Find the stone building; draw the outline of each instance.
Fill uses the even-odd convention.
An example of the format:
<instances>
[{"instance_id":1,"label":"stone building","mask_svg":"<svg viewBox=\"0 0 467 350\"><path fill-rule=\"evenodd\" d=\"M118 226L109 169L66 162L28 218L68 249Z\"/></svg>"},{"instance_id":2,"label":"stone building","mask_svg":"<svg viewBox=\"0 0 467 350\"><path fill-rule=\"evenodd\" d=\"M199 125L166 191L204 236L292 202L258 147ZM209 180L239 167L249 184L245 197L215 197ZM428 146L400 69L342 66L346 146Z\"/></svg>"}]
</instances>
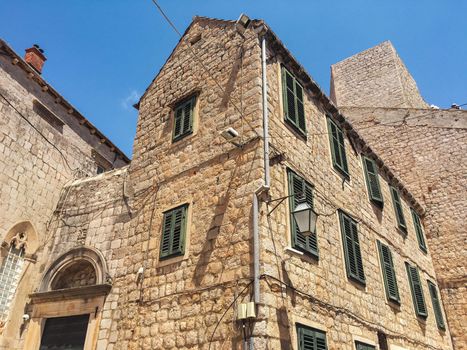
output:
<instances>
[{"instance_id":1,"label":"stone building","mask_svg":"<svg viewBox=\"0 0 467 350\"><path fill-rule=\"evenodd\" d=\"M100 132L50 85L40 76L46 57L38 45L27 49L24 59L17 55L6 42L0 40L0 233L1 245L0 270L0 349L15 349L24 329L23 314L27 314L28 295L38 287L53 241L49 233L54 232L56 224L53 220L53 214L59 200L64 194L64 187L77 179L94 176L99 172L128 165L129 160L117 147Z\"/></svg>"},{"instance_id":2,"label":"stone building","mask_svg":"<svg viewBox=\"0 0 467 350\"><path fill-rule=\"evenodd\" d=\"M241 17L238 22L196 17L138 103L139 115L131 165L91 177L79 178L62 185L60 200L48 217L50 225L35 231L40 246L30 271L34 278L19 281L12 307L22 311L9 317L2 334L3 348L38 349L67 344L86 349L286 349L306 350L343 349L452 349L450 330L446 323L430 249L424 247L423 206L324 93L263 21ZM308 215L312 208L318 214L316 229L299 230L292 213L303 207ZM15 247L20 240L8 240L5 247Z\"/></svg>"},{"instance_id":3,"label":"stone building","mask_svg":"<svg viewBox=\"0 0 467 350\"><path fill-rule=\"evenodd\" d=\"M467 141L467 111L456 108L444 109L431 108L422 98L413 79L390 42L386 42L353 56L332 66L331 73L331 95L339 108L386 163L405 184L410 191L423 205L429 250L432 255L440 289L455 349L467 349L467 340L465 328L467 323L467 252L466 248L467 234L465 227L466 215L467 161L466 157Z\"/></svg>"}]
</instances>

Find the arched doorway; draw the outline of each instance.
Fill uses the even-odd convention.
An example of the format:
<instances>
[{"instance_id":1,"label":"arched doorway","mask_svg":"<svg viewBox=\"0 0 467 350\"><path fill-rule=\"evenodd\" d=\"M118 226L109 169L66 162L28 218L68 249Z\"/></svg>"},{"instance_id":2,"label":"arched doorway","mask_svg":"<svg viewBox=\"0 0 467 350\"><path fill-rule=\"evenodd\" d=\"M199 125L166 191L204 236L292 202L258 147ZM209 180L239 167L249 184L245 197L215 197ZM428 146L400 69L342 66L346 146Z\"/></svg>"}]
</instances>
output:
<instances>
[{"instance_id":1,"label":"arched doorway","mask_svg":"<svg viewBox=\"0 0 467 350\"><path fill-rule=\"evenodd\" d=\"M32 313L25 344L25 348L35 350L61 349L82 350L94 349L96 345L98 328L105 299L111 288L110 279L108 275L105 260L99 251L88 247L79 247L71 250L56 259L47 269L44 275L38 292L31 295Z\"/></svg>"}]
</instances>

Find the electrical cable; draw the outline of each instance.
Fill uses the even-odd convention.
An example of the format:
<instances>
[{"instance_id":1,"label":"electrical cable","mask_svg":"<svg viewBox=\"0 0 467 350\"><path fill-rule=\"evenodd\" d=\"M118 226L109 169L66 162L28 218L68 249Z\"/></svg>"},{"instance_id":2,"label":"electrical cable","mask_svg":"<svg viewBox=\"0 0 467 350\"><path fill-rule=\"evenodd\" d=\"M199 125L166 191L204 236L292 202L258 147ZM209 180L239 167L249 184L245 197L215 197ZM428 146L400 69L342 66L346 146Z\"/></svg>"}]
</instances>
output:
<instances>
[{"instance_id":1,"label":"electrical cable","mask_svg":"<svg viewBox=\"0 0 467 350\"><path fill-rule=\"evenodd\" d=\"M188 48L192 54L195 59L210 77L214 82L223 94L225 94L225 90L222 86L213 75L211 71L207 68L203 61L200 59L188 41L176 27L174 24L166 14L156 0L152 0L152 1L159 11L164 18L173 29L177 33L181 40L182 40L186 43ZM233 101L230 101L235 110L240 114L240 116L257 136L260 136L256 130L247 119L246 119L241 110Z\"/></svg>"},{"instance_id":2,"label":"electrical cable","mask_svg":"<svg viewBox=\"0 0 467 350\"><path fill-rule=\"evenodd\" d=\"M252 279L242 290L234 299L229 305L224 312L221 317L216 324L216 325L211 335L209 342L208 350L212 349L211 348L212 341L216 331L222 320L226 314L235 303L238 299L243 293L247 288L249 288L254 281Z\"/></svg>"},{"instance_id":3,"label":"electrical cable","mask_svg":"<svg viewBox=\"0 0 467 350\"><path fill-rule=\"evenodd\" d=\"M435 350L439 350L438 349L428 344L426 344L416 339L410 338L398 333L390 331L384 327L379 324L366 320L355 314L350 310L344 307L337 306L327 302L323 301L308 293L296 288L292 285L274 276L267 274L262 274L259 278L265 279L267 284L271 287L271 286L267 281L268 278L273 280L289 289L290 290L303 296L309 299L313 302L321 307L334 312L337 314L343 314L352 319L371 330L377 332L382 330L391 338L403 339L415 344L430 348Z\"/></svg>"}]
</instances>

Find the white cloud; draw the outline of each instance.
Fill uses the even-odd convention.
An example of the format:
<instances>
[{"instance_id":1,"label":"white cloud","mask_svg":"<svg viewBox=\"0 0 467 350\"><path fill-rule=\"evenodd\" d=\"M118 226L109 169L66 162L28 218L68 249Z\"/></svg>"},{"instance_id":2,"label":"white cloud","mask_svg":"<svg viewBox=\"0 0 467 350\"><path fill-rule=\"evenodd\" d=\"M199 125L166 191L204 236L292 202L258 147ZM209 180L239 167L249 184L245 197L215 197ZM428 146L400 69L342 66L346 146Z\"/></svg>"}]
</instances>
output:
<instances>
[{"instance_id":1,"label":"white cloud","mask_svg":"<svg viewBox=\"0 0 467 350\"><path fill-rule=\"evenodd\" d=\"M124 109L128 110L139 100L140 96L139 92L136 90L132 90L125 98L121 100L121 107Z\"/></svg>"}]
</instances>

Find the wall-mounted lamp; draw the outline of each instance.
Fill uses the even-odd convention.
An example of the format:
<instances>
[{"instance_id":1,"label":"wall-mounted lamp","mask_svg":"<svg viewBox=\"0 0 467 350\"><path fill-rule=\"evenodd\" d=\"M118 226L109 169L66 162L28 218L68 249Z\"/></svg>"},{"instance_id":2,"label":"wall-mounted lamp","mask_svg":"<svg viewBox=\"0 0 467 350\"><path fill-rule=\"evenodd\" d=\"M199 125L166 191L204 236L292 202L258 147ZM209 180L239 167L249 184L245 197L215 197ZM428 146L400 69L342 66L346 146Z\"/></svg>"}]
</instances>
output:
<instances>
[{"instance_id":1,"label":"wall-mounted lamp","mask_svg":"<svg viewBox=\"0 0 467 350\"><path fill-rule=\"evenodd\" d=\"M316 224L318 215L313 209L306 201L303 197L302 197L292 213L292 215L296 223L301 234L305 236L310 236L311 234L316 232Z\"/></svg>"},{"instance_id":2,"label":"wall-mounted lamp","mask_svg":"<svg viewBox=\"0 0 467 350\"><path fill-rule=\"evenodd\" d=\"M269 215L286 199L294 196L299 198L298 204L292 212L292 215L298 227L300 233L305 236L310 236L311 234L316 232L316 226L318 215L313 209L310 204L307 203L305 198L304 198L303 194L296 194L270 200L268 203L279 201L269 212L268 215Z\"/></svg>"}]
</instances>

